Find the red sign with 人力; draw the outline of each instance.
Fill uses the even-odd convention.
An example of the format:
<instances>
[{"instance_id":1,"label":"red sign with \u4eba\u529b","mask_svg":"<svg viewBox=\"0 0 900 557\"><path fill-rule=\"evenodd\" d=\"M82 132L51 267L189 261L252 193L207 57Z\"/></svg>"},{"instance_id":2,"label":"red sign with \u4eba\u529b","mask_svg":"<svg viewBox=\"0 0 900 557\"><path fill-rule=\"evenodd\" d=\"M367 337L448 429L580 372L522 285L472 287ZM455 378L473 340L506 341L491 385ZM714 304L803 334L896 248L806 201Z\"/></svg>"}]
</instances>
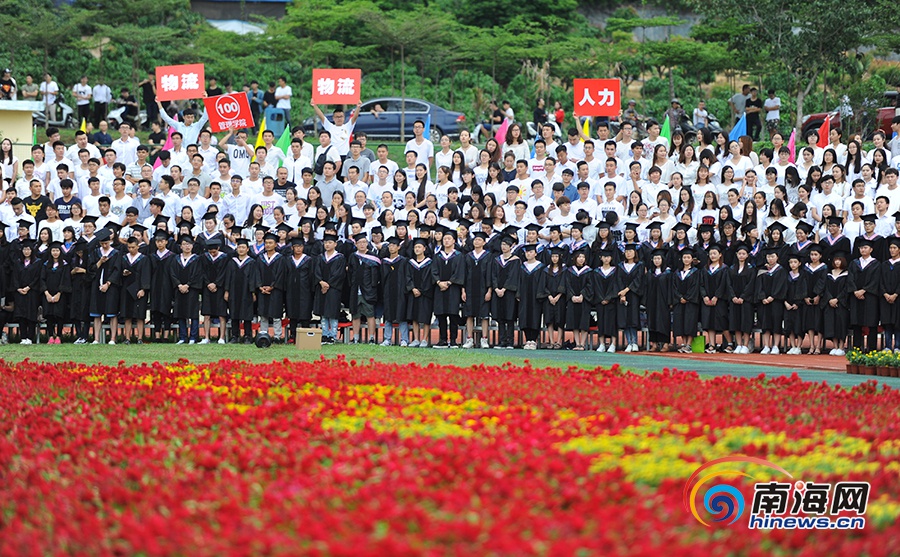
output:
<instances>
[{"instance_id":1,"label":"red sign with \u4eba\u529b","mask_svg":"<svg viewBox=\"0 0 900 557\"><path fill-rule=\"evenodd\" d=\"M617 116L621 108L621 87L619 79L574 79L574 113L579 116Z\"/></svg>"},{"instance_id":2,"label":"red sign with \u4eba\u529b","mask_svg":"<svg viewBox=\"0 0 900 557\"><path fill-rule=\"evenodd\" d=\"M204 64L187 64L189 65L166 66L156 66L156 95L158 100L165 101L199 98L203 96L205 84Z\"/></svg>"},{"instance_id":3,"label":"red sign with \u4eba\u529b","mask_svg":"<svg viewBox=\"0 0 900 557\"><path fill-rule=\"evenodd\" d=\"M209 119L211 129L214 134L233 128L238 129L254 127L254 120L246 93L234 93L205 98L204 103Z\"/></svg>"},{"instance_id":4,"label":"red sign with \u4eba\u529b","mask_svg":"<svg viewBox=\"0 0 900 557\"><path fill-rule=\"evenodd\" d=\"M360 103L361 69L313 69L312 90L312 101L317 104L356 104Z\"/></svg>"}]
</instances>

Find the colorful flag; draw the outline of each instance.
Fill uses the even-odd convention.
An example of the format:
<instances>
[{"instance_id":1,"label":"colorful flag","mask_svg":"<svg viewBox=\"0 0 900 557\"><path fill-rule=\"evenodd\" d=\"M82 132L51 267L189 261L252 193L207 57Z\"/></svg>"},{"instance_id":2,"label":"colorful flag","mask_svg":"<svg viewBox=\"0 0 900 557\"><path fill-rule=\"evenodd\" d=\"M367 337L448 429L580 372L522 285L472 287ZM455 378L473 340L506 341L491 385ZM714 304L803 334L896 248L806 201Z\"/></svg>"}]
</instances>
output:
<instances>
[{"instance_id":1,"label":"colorful flag","mask_svg":"<svg viewBox=\"0 0 900 557\"><path fill-rule=\"evenodd\" d=\"M788 142L787 146L790 152L789 162L794 163L795 161L796 131L796 129L793 129Z\"/></svg>"},{"instance_id":2,"label":"colorful flag","mask_svg":"<svg viewBox=\"0 0 900 557\"><path fill-rule=\"evenodd\" d=\"M167 139L162 149L163 150L171 150L174 144L172 139L172 135L175 130L173 126L169 126L167 133ZM155 170L157 168L162 164L160 159L159 160L158 156L153 166ZM177 114L173 118L177 119L178 118Z\"/></svg>"},{"instance_id":3,"label":"colorful flag","mask_svg":"<svg viewBox=\"0 0 900 557\"><path fill-rule=\"evenodd\" d=\"M286 156L290 156L289 151L292 140L289 127L285 127L281 136L274 146L278 147ZM278 168L283 167L283 160L279 159Z\"/></svg>"},{"instance_id":4,"label":"colorful flag","mask_svg":"<svg viewBox=\"0 0 900 557\"><path fill-rule=\"evenodd\" d=\"M255 143L254 148L254 153L257 148L265 145L263 138L263 134L266 129L266 120L264 116L260 126L258 136ZM255 153L251 160L252 161L256 160Z\"/></svg>"},{"instance_id":5,"label":"colorful flag","mask_svg":"<svg viewBox=\"0 0 900 557\"><path fill-rule=\"evenodd\" d=\"M830 113L821 126L818 131L818 136L817 147L823 148L827 147L829 143L830 127Z\"/></svg>"},{"instance_id":6,"label":"colorful flag","mask_svg":"<svg viewBox=\"0 0 900 557\"><path fill-rule=\"evenodd\" d=\"M37 144L37 126L33 124L32 146Z\"/></svg>"},{"instance_id":7,"label":"colorful flag","mask_svg":"<svg viewBox=\"0 0 900 557\"><path fill-rule=\"evenodd\" d=\"M662 137L666 137L667 141L671 142L671 125L668 113L664 122L661 128L660 135Z\"/></svg>"},{"instance_id":8,"label":"colorful flag","mask_svg":"<svg viewBox=\"0 0 900 557\"><path fill-rule=\"evenodd\" d=\"M732 129L729 134L729 140L738 141L740 137L747 134L747 127L746 114L744 114L735 125Z\"/></svg>"},{"instance_id":9,"label":"colorful flag","mask_svg":"<svg viewBox=\"0 0 900 557\"><path fill-rule=\"evenodd\" d=\"M591 117L587 117L584 122L582 131L585 137L590 137L591 125ZM583 142L586 140L583 138L581 138L581 142Z\"/></svg>"},{"instance_id":10,"label":"colorful flag","mask_svg":"<svg viewBox=\"0 0 900 557\"><path fill-rule=\"evenodd\" d=\"M510 122L508 118L504 118L503 122L501 124L498 128L494 136L501 145L505 142L507 133L510 125ZM430 114L429 117L430 120Z\"/></svg>"},{"instance_id":11,"label":"colorful flag","mask_svg":"<svg viewBox=\"0 0 900 557\"><path fill-rule=\"evenodd\" d=\"M79 129L81 131L86 133L87 131L86 122L85 118L82 118L81 125Z\"/></svg>"},{"instance_id":12,"label":"colorful flag","mask_svg":"<svg viewBox=\"0 0 900 557\"><path fill-rule=\"evenodd\" d=\"M424 135L425 139L429 139L430 141L431 136L432 116L429 112L424 123Z\"/></svg>"}]
</instances>

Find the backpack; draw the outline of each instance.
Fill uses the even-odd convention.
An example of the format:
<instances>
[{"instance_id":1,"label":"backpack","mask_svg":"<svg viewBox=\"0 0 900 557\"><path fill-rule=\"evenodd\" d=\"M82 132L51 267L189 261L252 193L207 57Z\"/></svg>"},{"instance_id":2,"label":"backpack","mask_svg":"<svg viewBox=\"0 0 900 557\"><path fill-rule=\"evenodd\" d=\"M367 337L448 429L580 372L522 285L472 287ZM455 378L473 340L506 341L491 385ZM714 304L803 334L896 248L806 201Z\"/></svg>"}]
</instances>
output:
<instances>
[{"instance_id":1,"label":"backpack","mask_svg":"<svg viewBox=\"0 0 900 557\"><path fill-rule=\"evenodd\" d=\"M317 175L322 175L324 170L324 165L327 160L327 154L334 145L330 145L317 157L314 168L314 173Z\"/></svg>"}]
</instances>

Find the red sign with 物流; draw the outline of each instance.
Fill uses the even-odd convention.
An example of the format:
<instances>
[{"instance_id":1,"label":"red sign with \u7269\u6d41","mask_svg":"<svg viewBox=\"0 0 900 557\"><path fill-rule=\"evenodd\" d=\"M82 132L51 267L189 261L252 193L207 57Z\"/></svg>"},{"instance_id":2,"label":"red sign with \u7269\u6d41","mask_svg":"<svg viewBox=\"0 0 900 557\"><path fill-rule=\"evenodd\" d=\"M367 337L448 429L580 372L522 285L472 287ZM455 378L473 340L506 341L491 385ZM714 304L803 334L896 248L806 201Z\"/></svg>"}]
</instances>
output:
<instances>
[{"instance_id":1,"label":"red sign with \u7269\u6d41","mask_svg":"<svg viewBox=\"0 0 900 557\"><path fill-rule=\"evenodd\" d=\"M621 85L619 79L574 79L574 113L579 116L617 116L621 109Z\"/></svg>"},{"instance_id":2,"label":"red sign with \u7269\u6d41","mask_svg":"<svg viewBox=\"0 0 900 557\"><path fill-rule=\"evenodd\" d=\"M221 95L204 99L204 103L209 119L211 129L213 133L218 133L232 128L236 129L249 128L255 125L248 99L246 93L234 93Z\"/></svg>"},{"instance_id":3,"label":"red sign with \u7269\u6d41","mask_svg":"<svg viewBox=\"0 0 900 557\"><path fill-rule=\"evenodd\" d=\"M189 65L166 66L156 67L156 96L159 101L166 101L199 98L203 96L205 84L204 64L187 64Z\"/></svg>"},{"instance_id":4,"label":"red sign with \u7269\u6d41","mask_svg":"<svg viewBox=\"0 0 900 557\"><path fill-rule=\"evenodd\" d=\"M313 69L312 90L312 101L317 104L336 104L340 105L353 104L360 104L361 69Z\"/></svg>"}]
</instances>

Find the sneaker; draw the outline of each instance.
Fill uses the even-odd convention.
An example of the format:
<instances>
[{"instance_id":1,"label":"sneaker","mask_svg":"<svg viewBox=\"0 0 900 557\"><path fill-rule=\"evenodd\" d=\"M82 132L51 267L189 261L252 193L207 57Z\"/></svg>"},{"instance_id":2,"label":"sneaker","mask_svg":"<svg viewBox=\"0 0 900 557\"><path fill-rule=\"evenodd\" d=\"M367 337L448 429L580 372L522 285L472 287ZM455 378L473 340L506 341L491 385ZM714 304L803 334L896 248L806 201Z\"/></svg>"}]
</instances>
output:
<instances>
[{"instance_id":1,"label":"sneaker","mask_svg":"<svg viewBox=\"0 0 900 557\"><path fill-rule=\"evenodd\" d=\"M368 340L368 344L373 345L377 344L377 342L375 337L370 337Z\"/></svg>"},{"instance_id":2,"label":"sneaker","mask_svg":"<svg viewBox=\"0 0 900 557\"><path fill-rule=\"evenodd\" d=\"M130 345L131 343L129 339L127 339L122 343L125 345Z\"/></svg>"},{"instance_id":3,"label":"sneaker","mask_svg":"<svg viewBox=\"0 0 900 557\"><path fill-rule=\"evenodd\" d=\"M739 347L740 349L740 354L749 354L750 352L750 350L748 346L744 345Z\"/></svg>"},{"instance_id":4,"label":"sneaker","mask_svg":"<svg viewBox=\"0 0 900 557\"><path fill-rule=\"evenodd\" d=\"M516 348L511 344L509 344L504 347L505 350L513 350Z\"/></svg>"},{"instance_id":5,"label":"sneaker","mask_svg":"<svg viewBox=\"0 0 900 557\"><path fill-rule=\"evenodd\" d=\"M634 353L639 352L639 346L636 344L632 344L632 352Z\"/></svg>"},{"instance_id":6,"label":"sneaker","mask_svg":"<svg viewBox=\"0 0 900 557\"><path fill-rule=\"evenodd\" d=\"M226 344L224 337L220 337L217 342L217 344L223 345Z\"/></svg>"},{"instance_id":7,"label":"sneaker","mask_svg":"<svg viewBox=\"0 0 900 557\"><path fill-rule=\"evenodd\" d=\"M179 339L176 343L176 345L182 345L186 343L186 341Z\"/></svg>"},{"instance_id":8,"label":"sneaker","mask_svg":"<svg viewBox=\"0 0 900 557\"><path fill-rule=\"evenodd\" d=\"M842 349L837 349L835 355L839 356L843 356L845 355L845 351Z\"/></svg>"},{"instance_id":9,"label":"sneaker","mask_svg":"<svg viewBox=\"0 0 900 557\"><path fill-rule=\"evenodd\" d=\"M607 351L607 353L614 353L616 352L616 348L615 343L611 343L608 348Z\"/></svg>"},{"instance_id":10,"label":"sneaker","mask_svg":"<svg viewBox=\"0 0 900 557\"><path fill-rule=\"evenodd\" d=\"M771 348L767 346L765 347L764 347L760 353L760 354L765 355L767 355L771 353Z\"/></svg>"},{"instance_id":11,"label":"sneaker","mask_svg":"<svg viewBox=\"0 0 900 557\"><path fill-rule=\"evenodd\" d=\"M101 343L97 340L95 340L90 344L94 345L98 345Z\"/></svg>"},{"instance_id":12,"label":"sneaker","mask_svg":"<svg viewBox=\"0 0 900 557\"><path fill-rule=\"evenodd\" d=\"M474 341L472 338L468 338L462 346L462 348L466 349L470 349L474 347Z\"/></svg>"},{"instance_id":13,"label":"sneaker","mask_svg":"<svg viewBox=\"0 0 900 557\"><path fill-rule=\"evenodd\" d=\"M449 346L450 349L459 349L460 347L460 345L458 343L454 342L453 344L452 342Z\"/></svg>"},{"instance_id":14,"label":"sneaker","mask_svg":"<svg viewBox=\"0 0 900 557\"><path fill-rule=\"evenodd\" d=\"M108 343L108 345L116 345L116 341L114 340L110 340Z\"/></svg>"},{"instance_id":15,"label":"sneaker","mask_svg":"<svg viewBox=\"0 0 900 557\"><path fill-rule=\"evenodd\" d=\"M769 354L773 355L777 355L781 353L780 352L778 346L776 345L777 346L773 346L769 353Z\"/></svg>"},{"instance_id":16,"label":"sneaker","mask_svg":"<svg viewBox=\"0 0 900 557\"><path fill-rule=\"evenodd\" d=\"M415 348L419 347L420 345L419 341L418 340L414 340L408 344L408 347Z\"/></svg>"},{"instance_id":17,"label":"sneaker","mask_svg":"<svg viewBox=\"0 0 900 557\"><path fill-rule=\"evenodd\" d=\"M409 343L405 340L401 340L400 343L400 347L408 347L409 345Z\"/></svg>"},{"instance_id":18,"label":"sneaker","mask_svg":"<svg viewBox=\"0 0 900 557\"><path fill-rule=\"evenodd\" d=\"M484 338L483 337L480 341L480 347L483 349L489 349L490 345L488 339Z\"/></svg>"},{"instance_id":19,"label":"sneaker","mask_svg":"<svg viewBox=\"0 0 900 557\"><path fill-rule=\"evenodd\" d=\"M630 344L628 344L624 350L624 352L628 353L632 352L632 345Z\"/></svg>"},{"instance_id":20,"label":"sneaker","mask_svg":"<svg viewBox=\"0 0 900 557\"><path fill-rule=\"evenodd\" d=\"M499 345L494 346L494 349L498 350L502 350L505 349L505 346L501 345L497 344Z\"/></svg>"},{"instance_id":21,"label":"sneaker","mask_svg":"<svg viewBox=\"0 0 900 557\"><path fill-rule=\"evenodd\" d=\"M192 339L190 340L189 340L188 344L192 345L197 344L197 341L193 339Z\"/></svg>"},{"instance_id":22,"label":"sneaker","mask_svg":"<svg viewBox=\"0 0 900 557\"><path fill-rule=\"evenodd\" d=\"M433 344L433 348L438 349L443 349L448 347L448 344L444 341L440 341L440 342L434 345Z\"/></svg>"},{"instance_id":23,"label":"sneaker","mask_svg":"<svg viewBox=\"0 0 900 557\"><path fill-rule=\"evenodd\" d=\"M209 344L209 338L204 338L198 343L201 344Z\"/></svg>"},{"instance_id":24,"label":"sneaker","mask_svg":"<svg viewBox=\"0 0 900 557\"><path fill-rule=\"evenodd\" d=\"M242 343L246 345L253 344L253 340L252 338L248 336L245 336L244 335Z\"/></svg>"},{"instance_id":25,"label":"sneaker","mask_svg":"<svg viewBox=\"0 0 900 557\"><path fill-rule=\"evenodd\" d=\"M601 342L596 350L598 352L604 352L606 351L606 347L604 343Z\"/></svg>"},{"instance_id":26,"label":"sneaker","mask_svg":"<svg viewBox=\"0 0 900 557\"><path fill-rule=\"evenodd\" d=\"M76 345L84 344L86 340L79 338L75 340L74 343Z\"/></svg>"},{"instance_id":27,"label":"sneaker","mask_svg":"<svg viewBox=\"0 0 900 557\"><path fill-rule=\"evenodd\" d=\"M379 344L383 347L388 347L392 344L390 339L386 339L386 340Z\"/></svg>"},{"instance_id":28,"label":"sneaker","mask_svg":"<svg viewBox=\"0 0 900 557\"><path fill-rule=\"evenodd\" d=\"M0 335L0 345L7 345L8 343L8 337L7 333L3 333L1 337Z\"/></svg>"},{"instance_id":29,"label":"sneaker","mask_svg":"<svg viewBox=\"0 0 900 557\"><path fill-rule=\"evenodd\" d=\"M230 344L239 344L240 342L240 338L236 336L234 336L227 342Z\"/></svg>"},{"instance_id":30,"label":"sneaker","mask_svg":"<svg viewBox=\"0 0 900 557\"><path fill-rule=\"evenodd\" d=\"M834 356L838 354L836 354L837 350L838 349L834 348L829 352L829 355Z\"/></svg>"},{"instance_id":31,"label":"sneaker","mask_svg":"<svg viewBox=\"0 0 900 557\"><path fill-rule=\"evenodd\" d=\"M20 345L31 345L32 343L32 341L31 340L26 338L27 339L23 339L20 341Z\"/></svg>"},{"instance_id":32,"label":"sneaker","mask_svg":"<svg viewBox=\"0 0 900 557\"><path fill-rule=\"evenodd\" d=\"M424 340L420 342L419 347L420 348L428 348L429 346L429 345L428 341L424 341Z\"/></svg>"},{"instance_id":33,"label":"sneaker","mask_svg":"<svg viewBox=\"0 0 900 557\"><path fill-rule=\"evenodd\" d=\"M141 345L143 345L144 344L143 339L139 339L141 338L137 339L136 344Z\"/></svg>"}]
</instances>

